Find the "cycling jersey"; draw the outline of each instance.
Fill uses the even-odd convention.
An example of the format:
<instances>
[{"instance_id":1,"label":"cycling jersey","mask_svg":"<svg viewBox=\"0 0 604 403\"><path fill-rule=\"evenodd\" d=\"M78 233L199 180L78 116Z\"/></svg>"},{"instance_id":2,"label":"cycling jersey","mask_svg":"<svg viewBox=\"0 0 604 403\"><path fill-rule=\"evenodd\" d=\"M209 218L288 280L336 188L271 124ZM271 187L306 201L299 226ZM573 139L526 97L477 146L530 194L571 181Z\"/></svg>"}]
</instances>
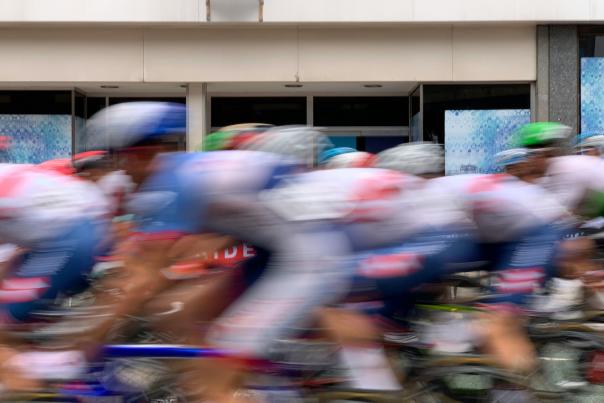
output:
<instances>
[{"instance_id":1,"label":"cycling jersey","mask_svg":"<svg viewBox=\"0 0 604 403\"><path fill-rule=\"evenodd\" d=\"M556 197L560 203L573 212L577 211L590 195L590 193L604 193L604 161L600 158L592 156L580 155L571 155L559 157L549 159L546 175L541 179L539 183Z\"/></svg>"},{"instance_id":2,"label":"cycling jersey","mask_svg":"<svg viewBox=\"0 0 604 403\"><path fill-rule=\"evenodd\" d=\"M439 178L431 181L431 185L448 192L450 200L459 205L474 222L482 244L479 250L479 258L489 262L489 269L498 273L498 280L494 284L493 291L498 294L496 301L520 303L525 301L525 297L540 287L555 274L553 264L559 243L567 229L569 213L553 196L539 186L531 184L505 174L495 175L463 175Z\"/></svg>"},{"instance_id":3,"label":"cycling jersey","mask_svg":"<svg viewBox=\"0 0 604 403\"><path fill-rule=\"evenodd\" d=\"M104 218L107 212L100 196L90 189L87 183L58 173L29 166L9 165L0 165L0 239L25 248L25 253L14 260L0 283L0 303L4 319L25 320L31 311L46 304L59 294L80 291L86 284L86 276L94 265L96 256L102 253L108 245L107 233Z\"/></svg>"},{"instance_id":4,"label":"cycling jersey","mask_svg":"<svg viewBox=\"0 0 604 403\"><path fill-rule=\"evenodd\" d=\"M544 226L568 218L568 211L556 201L553 196L540 187L520 180L507 174L485 175L462 175L442 177L431 180L429 186L446 192L449 203L456 205L472 220L478 231L483 242L497 242L514 241L525 232L535 228Z\"/></svg>"},{"instance_id":5,"label":"cycling jersey","mask_svg":"<svg viewBox=\"0 0 604 403\"><path fill-rule=\"evenodd\" d=\"M62 233L74 224L83 220L101 220L107 213L105 199L80 180L32 166L24 166L12 164L1 164L0 169L0 239L23 247L34 248L39 242L54 238Z\"/></svg>"}]
</instances>

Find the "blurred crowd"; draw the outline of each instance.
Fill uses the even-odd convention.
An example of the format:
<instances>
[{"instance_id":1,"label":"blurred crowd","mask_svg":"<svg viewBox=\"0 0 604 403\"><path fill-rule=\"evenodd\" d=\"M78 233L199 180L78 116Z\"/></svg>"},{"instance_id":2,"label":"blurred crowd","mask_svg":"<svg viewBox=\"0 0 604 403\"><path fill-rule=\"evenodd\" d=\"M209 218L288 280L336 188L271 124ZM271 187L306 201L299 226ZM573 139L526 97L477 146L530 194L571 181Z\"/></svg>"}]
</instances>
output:
<instances>
[{"instance_id":1,"label":"blurred crowd","mask_svg":"<svg viewBox=\"0 0 604 403\"><path fill-rule=\"evenodd\" d=\"M238 392L256 360L267 360L278 341L306 337L309 329L338 346L338 363L347 370L346 384L354 389L397 392L404 384L389 361L383 342L386 333L407 331L419 301L439 304L452 301L448 291L451 278L488 279L481 291L463 302L474 315L422 331L432 350L447 353L479 351L509 373L528 374L536 371L539 355L527 332L527 323L535 311L555 319L581 318L582 312L604 310L604 284L598 258L598 234L604 230L604 135L575 135L569 127L548 121L521 126L509 148L495 156L501 173L444 176L444 148L435 142L406 143L376 154L333 145L320 131L310 127L245 124L227 127L207 136L198 152L172 152L170 140L186 134L185 106L158 102L135 102L110 106L87 121L87 137L99 142L72 158L33 165L0 164L1 317L0 340L0 382L7 393L47 389L49 380L77 378L101 354L103 345L135 342L131 330L133 318L144 318L161 343L198 346L221 351L223 355L174 364L174 373L185 374L178 381L190 401L234 402L255 400ZM64 328L33 342L30 336L50 319Z\"/></svg>"}]
</instances>

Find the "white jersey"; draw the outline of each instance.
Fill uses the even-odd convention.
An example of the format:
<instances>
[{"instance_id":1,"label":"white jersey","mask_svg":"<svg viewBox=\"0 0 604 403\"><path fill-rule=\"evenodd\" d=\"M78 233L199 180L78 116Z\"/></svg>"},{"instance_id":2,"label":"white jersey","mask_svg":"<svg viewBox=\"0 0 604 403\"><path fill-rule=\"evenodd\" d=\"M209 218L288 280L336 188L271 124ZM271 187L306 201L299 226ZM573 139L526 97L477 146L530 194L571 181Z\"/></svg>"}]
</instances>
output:
<instances>
[{"instance_id":1,"label":"white jersey","mask_svg":"<svg viewBox=\"0 0 604 403\"><path fill-rule=\"evenodd\" d=\"M80 220L87 219L103 219L107 214L107 207L102 196L85 182L78 179L47 170L39 169L33 166L27 166L12 164L0 164L0 241L27 247L44 240L59 236L72 225Z\"/></svg>"},{"instance_id":2,"label":"white jersey","mask_svg":"<svg viewBox=\"0 0 604 403\"><path fill-rule=\"evenodd\" d=\"M305 222L316 220L329 220L346 226L358 244L368 248L402 240L417 233L434 228L433 204L428 203L419 195L424 183L423 179L389 170L372 168L343 168L339 169L316 171L298 175L282 182L277 188L265 191L261 198L275 211L287 220Z\"/></svg>"},{"instance_id":3,"label":"white jersey","mask_svg":"<svg viewBox=\"0 0 604 403\"><path fill-rule=\"evenodd\" d=\"M528 183L506 174L488 175L480 175L461 175L444 177L431 180L431 185L446 192L451 205L458 205L474 223L482 240L486 242L497 242L512 241L530 229L547 225L568 217L569 213L552 195L539 186Z\"/></svg>"},{"instance_id":4,"label":"white jersey","mask_svg":"<svg viewBox=\"0 0 604 403\"><path fill-rule=\"evenodd\" d=\"M581 155L572 155L553 158L548 161L548 166L546 174L539 183L556 197L558 201L571 211L576 211L580 206L584 199L590 191L604 191L604 161L597 157Z\"/></svg>"}]
</instances>

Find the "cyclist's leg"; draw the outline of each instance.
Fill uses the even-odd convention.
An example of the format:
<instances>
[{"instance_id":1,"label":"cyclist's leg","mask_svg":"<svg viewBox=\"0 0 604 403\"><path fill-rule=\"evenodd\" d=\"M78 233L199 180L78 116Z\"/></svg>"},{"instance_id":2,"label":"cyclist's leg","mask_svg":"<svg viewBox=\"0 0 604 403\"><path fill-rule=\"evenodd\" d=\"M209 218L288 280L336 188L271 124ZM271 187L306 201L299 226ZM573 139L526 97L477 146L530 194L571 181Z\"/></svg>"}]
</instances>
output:
<instances>
[{"instance_id":1,"label":"cyclist's leg","mask_svg":"<svg viewBox=\"0 0 604 403\"><path fill-rule=\"evenodd\" d=\"M66 233L55 239L42 242L23 256L9 271L1 283L0 288L3 316L7 322L24 321L28 320L32 311L46 306L60 293L76 292L86 285L86 277L94 265L96 256L102 245L99 229L95 224L85 222L77 225ZM16 351L17 344L7 338L0 332L2 346L0 354L4 363L0 376L4 384L12 385L16 389L28 389L35 385L32 380L28 380L19 368L22 359L17 357L9 361Z\"/></svg>"},{"instance_id":2,"label":"cyclist's leg","mask_svg":"<svg viewBox=\"0 0 604 403\"><path fill-rule=\"evenodd\" d=\"M504 243L489 246L495 252L492 257L491 266L497 273L499 277L493 287L494 296L486 306L492 309L492 313L485 315L481 330L484 336L483 341L486 351L490 354L504 367L512 370L524 372L529 371L536 365L535 351L522 326L521 305L527 302L530 295L545 283L553 275L555 266L554 262L561 235L554 227L545 226L534 230L520 237L517 241Z\"/></svg>"}]
</instances>

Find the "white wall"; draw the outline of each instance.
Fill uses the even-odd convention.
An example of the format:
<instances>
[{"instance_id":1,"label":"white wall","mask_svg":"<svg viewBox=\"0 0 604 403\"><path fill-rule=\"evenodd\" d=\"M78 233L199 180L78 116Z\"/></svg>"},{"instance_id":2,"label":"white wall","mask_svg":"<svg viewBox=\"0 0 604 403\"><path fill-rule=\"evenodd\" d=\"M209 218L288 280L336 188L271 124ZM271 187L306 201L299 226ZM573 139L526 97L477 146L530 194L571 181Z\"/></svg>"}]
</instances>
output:
<instances>
[{"instance_id":1,"label":"white wall","mask_svg":"<svg viewBox=\"0 0 604 403\"><path fill-rule=\"evenodd\" d=\"M264 19L265 23L394 22L411 23L444 22L456 23L501 21L506 22L594 22L604 21L604 0L265 0ZM67 23L80 22L104 23L108 22L185 23L206 23L206 0L0 0L0 22L20 22L24 23L57 22ZM253 0L211 0L214 11L212 15L214 21L257 21Z\"/></svg>"},{"instance_id":2,"label":"white wall","mask_svg":"<svg viewBox=\"0 0 604 403\"><path fill-rule=\"evenodd\" d=\"M202 16L205 22L205 1L195 0L0 0L0 22L155 22L159 23L166 22L198 22Z\"/></svg>"},{"instance_id":3,"label":"white wall","mask_svg":"<svg viewBox=\"0 0 604 403\"><path fill-rule=\"evenodd\" d=\"M280 27L276 28L148 29L84 28L0 29L0 81L7 82L221 82L377 82L497 81L531 81L536 79L536 51L535 28L530 26L461 27L440 25L429 27L341 29Z\"/></svg>"}]
</instances>

